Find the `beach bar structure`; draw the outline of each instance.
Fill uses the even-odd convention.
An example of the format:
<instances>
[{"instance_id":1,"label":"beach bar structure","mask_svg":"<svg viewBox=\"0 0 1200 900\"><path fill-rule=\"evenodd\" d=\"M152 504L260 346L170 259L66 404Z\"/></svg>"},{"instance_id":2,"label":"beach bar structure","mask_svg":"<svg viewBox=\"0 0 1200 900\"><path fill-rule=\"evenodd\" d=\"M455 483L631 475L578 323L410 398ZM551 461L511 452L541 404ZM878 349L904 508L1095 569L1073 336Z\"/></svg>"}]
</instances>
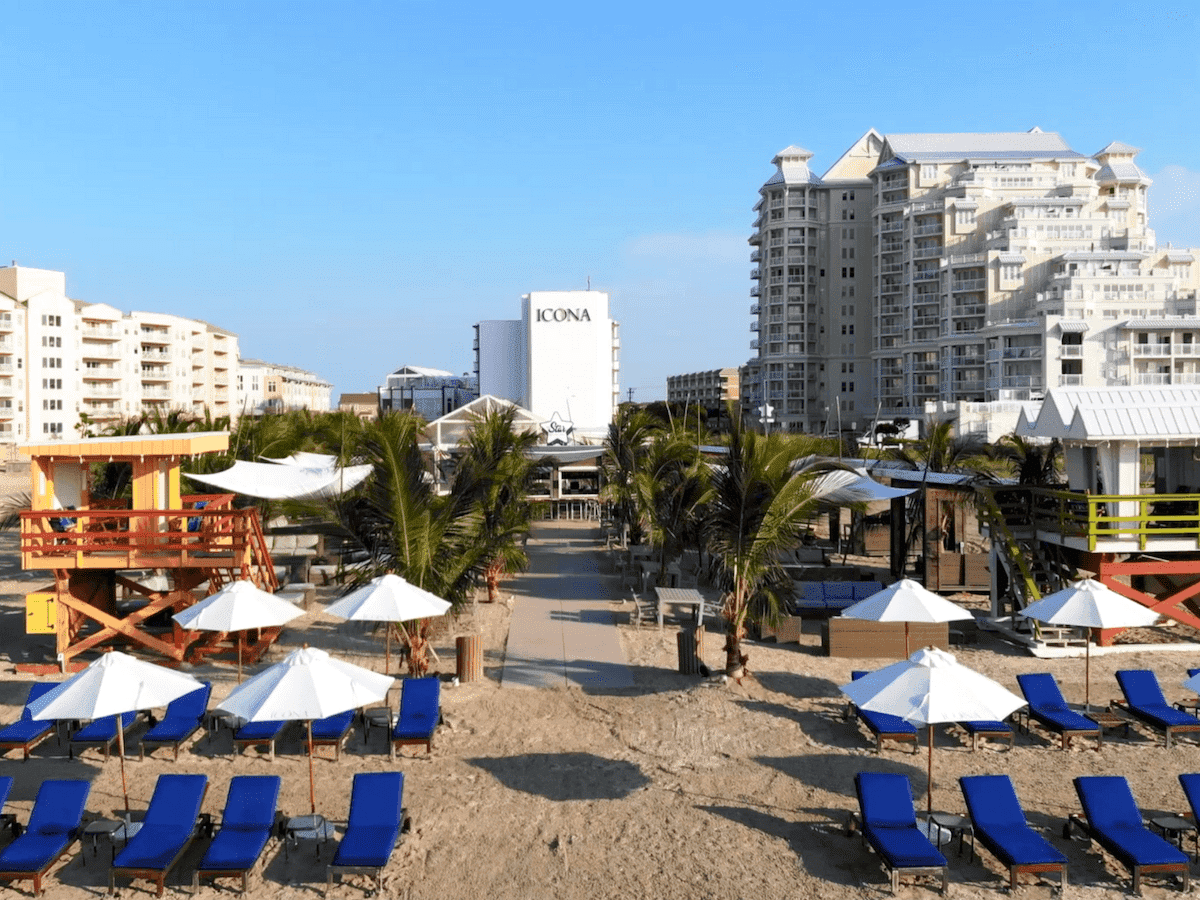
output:
<instances>
[{"instance_id":1,"label":"beach bar structure","mask_svg":"<svg viewBox=\"0 0 1200 900\"><path fill-rule=\"evenodd\" d=\"M1022 411L1016 433L1029 439L1060 439L1064 449L1067 488L1014 487L996 491L1012 529L1010 546L1031 566L1054 556L1058 570L1085 569L1116 591L1192 627L1200 628L1200 389L1184 386L1120 388L1061 388L1050 390L1035 417ZM1030 533L1023 540L1016 527L1022 516Z\"/></svg>"},{"instance_id":2,"label":"beach bar structure","mask_svg":"<svg viewBox=\"0 0 1200 900\"><path fill-rule=\"evenodd\" d=\"M182 632L168 617L235 579L247 579L267 591L279 587L256 509L233 509L233 494L182 495L180 465L184 458L227 451L229 436L225 431L62 440L21 446L20 452L31 460L31 508L20 515L20 548L22 569L45 571L54 581L26 595L26 633L55 635L57 660L65 672L73 657L98 647L120 643L140 647L174 659L195 658L218 649L227 636ZM131 499L93 499L91 492L94 466L121 462L130 465ZM265 628L246 652L246 658L257 659L278 633Z\"/></svg>"}]
</instances>

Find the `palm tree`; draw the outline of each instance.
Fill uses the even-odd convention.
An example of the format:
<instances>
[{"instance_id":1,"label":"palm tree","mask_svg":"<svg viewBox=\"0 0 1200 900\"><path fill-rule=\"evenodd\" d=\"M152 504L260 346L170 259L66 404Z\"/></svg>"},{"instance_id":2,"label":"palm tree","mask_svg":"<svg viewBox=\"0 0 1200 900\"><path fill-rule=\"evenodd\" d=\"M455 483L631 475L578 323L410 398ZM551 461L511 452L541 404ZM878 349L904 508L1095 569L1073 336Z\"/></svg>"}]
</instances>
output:
<instances>
[{"instance_id":1,"label":"palm tree","mask_svg":"<svg viewBox=\"0 0 1200 900\"><path fill-rule=\"evenodd\" d=\"M995 448L996 458L1009 464L1013 474L1021 485L1034 486L1054 486L1062 483L1063 467L1063 446L1057 437L1046 444L1036 443L1014 433L1001 437Z\"/></svg>"},{"instance_id":2,"label":"palm tree","mask_svg":"<svg viewBox=\"0 0 1200 900\"><path fill-rule=\"evenodd\" d=\"M525 452L538 440L535 432L519 432L515 430L516 408L510 407L475 418L464 444L464 453L456 468L452 492L460 501L475 504L473 543L489 549L484 568L488 602L497 600L499 580L503 574L523 570L529 563L523 546L529 530L532 513L527 496L534 465Z\"/></svg>"},{"instance_id":3,"label":"palm tree","mask_svg":"<svg viewBox=\"0 0 1200 900\"><path fill-rule=\"evenodd\" d=\"M995 471L996 467L990 447L983 438L975 434L956 436L953 421L944 421L932 426L925 438L904 442L898 447L889 449L887 456L907 463L914 468L932 472L978 471L986 473Z\"/></svg>"},{"instance_id":4,"label":"palm tree","mask_svg":"<svg viewBox=\"0 0 1200 900\"><path fill-rule=\"evenodd\" d=\"M602 464L604 483L601 494L602 499L612 504L615 521L619 529L627 530L629 542L638 543L642 537L643 523L637 507L636 473L640 470L647 445L662 427L661 420L636 407L627 404L621 406L609 427Z\"/></svg>"},{"instance_id":5,"label":"palm tree","mask_svg":"<svg viewBox=\"0 0 1200 900\"><path fill-rule=\"evenodd\" d=\"M818 479L827 469L810 462L797 465L797 452L803 449L803 441L778 435L760 436L734 420L726 463L712 475L712 498L707 511L708 547L719 563L727 589L723 611L726 627L726 673L737 678L745 672L748 656L741 651L748 618L777 616L782 592L790 587L779 564L779 552L793 546L818 507L823 489Z\"/></svg>"},{"instance_id":6,"label":"palm tree","mask_svg":"<svg viewBox=\"0 0 1200 900\"><path fill-rule=\"evenodd\" d=\"M659 581L665 583L667 565L681 555L683 548L697 536L703 519L701 511L710 496L707 473L696 444L696 438L684 421L670 430L659 433L646 449L639 470L633 476L640 521L647 523L650 543L659 550L660 562Z\"/></svg>"}]
</instances>

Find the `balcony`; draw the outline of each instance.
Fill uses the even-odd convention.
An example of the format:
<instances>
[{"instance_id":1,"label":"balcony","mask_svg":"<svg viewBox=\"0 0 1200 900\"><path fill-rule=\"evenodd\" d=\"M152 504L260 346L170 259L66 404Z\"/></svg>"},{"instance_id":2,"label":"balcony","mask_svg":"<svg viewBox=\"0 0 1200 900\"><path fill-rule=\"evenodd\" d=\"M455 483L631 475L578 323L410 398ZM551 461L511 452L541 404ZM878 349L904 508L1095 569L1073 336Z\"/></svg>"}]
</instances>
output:
<instances>
[{"instance_id":1,"label":"balcony","mask_svg":"<svg viewBox=\"0 0 1200 900\"><path fill-rule=\"evenodd\" d=\"M1153 386L1160 386L1172 384L1172 377L1170 373L1134 373L1133 380L1134 385Z\"/></svg>"},{"instance_id":2,"label":"balcony","mask_svg":"<svg viewBox=\"0 0 1200 900\"><path fill-rule=\"evenodd\" d=\"M894 233L903 231L905 222L902 220L897 221L882 222L879 229L881 234Z\"/></svg>"},{"instance_id":3,"label":"balcony","mask_svg":"<svg viewBox=\"0 0 1200 900\"><path fill-rule=\"evenodd\" d=\"M760 303L752 303L749 308L749 313L756 316L760 314L761 308Z\"/></svg>"},{"instance_id":4,"label":"balcony","mask_svg":"<svg viewBox=\"0 0 1200 900\"><path fill-rule=\"evenodd\" d=\"M1059 386L1081 386L1084 382L1084 376L1081 374L1065 374L1059 376L1058 382Z\"/></svg>"},{"instance_id":5,"label":"balcony","mask_svg":"<svg viewBox=\"0 0 1200 900\"><path fill-rule=\"evenodd\" d=\"M986 279L967 279L957 280L952 283L951 290L954 292L976 292L985 290L986 286Z\"/></svg>"},{"instance_id":6,"label":"balcony","mask_svg":"<svg viewBox=\"0 0 1200 900\"><path fill-rule=\"evenodd\" d=\"M1082 345L1060 345L1059 350L1059 358L1081 358L1083 355L1083 349Z\"/></svg>"},{"instance_id":7,"label":"balcony","mask_svg":"<svg viewBox=\"0 0 1200 900\"><path fill-rule=\"evenodd\" d=\"M1136 357L1165 357L1171 355L1171 344L1167 343L1160 343L1156 344L1133 344L1133 355Z\"/></svg>"},{"instance_id":8,"label":"balcony","mask_svg":"<svg viewBox=\"0 0 1200 900\"><path fill-rule=\"evenodd\" d=\"M750 275L751 279L756 280L761 277L761 273L759 268L755 268L750 271Z\"/></svg>"},{"instance_id":9,"label":"balcony","mask_svg":"<svg viewBox=\"0 0 1200 900\"><path fill-rule=\"evenodd\" d=\"M752 350L758 350L760 345L760 341L756 338L751 340L749 347Z\"/></svg>"},{"instance_id":10,"label":"balcony","mask_svg":"<svg viewBox=\"0 0 1200 900\"><path fill-rule=\"evenodd\" d=\"M914 273L913 278L914 282L922 282L936 280L940 278L940 271L918 271Z\"/></svg>"},{"instance_id":11,"label":"balcony","mask_svg":"<svg viewBox=\"0 0 1200 900\"><path fill-rule=\"evenodd\" d=\"M914 236L939 235L944 231L941 222L927 224L918 226L913 229Z\"/></svg>"},{"instance_id":12,"label":"balcony","mask_svg":"<svg viewBox=\"0 0 1200 900\"><path fill-rule=\"evenodd\" d=\"M113 325L90 324L85 323L81 330L82 337L98 340L107 341L115 341L120 340L123 332L119 326Z\"/></svg>"},{"instance_id":13,"label":"balcony","mask_svg":"<svg viewBox=\"0 0 1200 900\"><path fill-rule=\"evenodd\" d=\"M758 285L754 285L750 290L750 296L756 297L760 295L760 289Z\"/></svg>"},{"instance_id":14,"label":"balcony","mask_svg":"<svg viewBox=\"0 0 1200 900\"><path fill-rule=\"evenodd\" d=\"M986 309L985 305L977 304L970 305L962 304L951 307L950 314L953 317L976 316L981 316L985 315Z\"/></svg>"},{"instance_id":15,"label":"balcony","mask_svg":"<svg viewBox=\"0 0 1200 900\"><path fill-rule=\"evenodd\" d=\"M117 397L121 395L121 391L119 386L111 383L94 383L84 382L81 387L81 396L86 398L91 397Z\"/></svg>"},{"instance_id":16,"label":"balcony","mask_svg":"<svg viewBox=\"0 0 1200 900\"><path fill-rule=\"evenodd\" d=\"M1044 390L1044 381L1041 376L1023 375L1015 375L1011 376L1004 376L999 379L999 387L1006 390L1021 389L1033 390L1035 391Z\"/></svg>"},{"instance_id":17,"label":"balcony","mask_svg":"<svg viewBox=\"0 0 1200 900\"><path fill-rule=\"evenodd\" d=\"M942 255L944 249L940 246L931 248L919 248L913 251L913 259L925 259L936 258Z\"/></svg>"}]
</instances>

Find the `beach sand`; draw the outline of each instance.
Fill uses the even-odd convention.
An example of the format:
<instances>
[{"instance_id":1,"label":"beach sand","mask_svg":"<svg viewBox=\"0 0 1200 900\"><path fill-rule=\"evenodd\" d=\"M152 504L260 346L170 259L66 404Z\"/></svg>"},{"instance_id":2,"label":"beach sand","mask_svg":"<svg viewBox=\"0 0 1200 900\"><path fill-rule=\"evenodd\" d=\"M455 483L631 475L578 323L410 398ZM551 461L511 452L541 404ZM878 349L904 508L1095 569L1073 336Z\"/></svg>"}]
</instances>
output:
<instances>
[{"instance_id":1,"label":"beach sand","mask_svg":"<svg viewBox=\"0 0 1200 900\"><path fill-rule=\"evenodd\" d=\"M926 757L892 745L877 755L861 729L843 719L839 688L855 670L885 663L824 658L815 629L800 644L748 643L752 676L739 685L675 673L675 629L626 625L628 605L612 603L637 687L615 693L504 688L499 685L510 607L505 602L470 606L434 638L442 675L454 674L454 636L481 632L485 647L485 680L442 690L446 724L437 734L432 755L411 747L390 763L379 731L367 747L356 728L339 763L328 752L316 761L318 812L344 823L353 773L397 769L406 775L405 804L415 824L384 873L384 895L405 898L707 898L877 897L889 894L883 868L858 838L845 835L848 814L856 808L852 779L857 770L903 772L924 806ZM1059 831L1067 814L1079 810L1070 778L1089 773L1126 775L1145 814L1186 809L1175 775L1200 769L1197 745L1185 740L1165 751L1161 739L1135 729L1129 741L1114 736L1098 754L1088 741L1063 753L1047 738L1020 736L1011 753L990 746L973 753L956 732L939 728L934 759L934 808L964 813L956 778L967 773L1009 773L1028 814L1070 858L1071 894L1099 898L1125 896L1130 878L1116 863L1082 841L1064 842ZM298 729L281 746L274 762L255 750L233 758L228 733L191 744L175 763L167 749L138 762L135 730L126 767L133 810L144 810L159 773L199 771L210 778L204 810L219 814L232 775L279 773L285 781L280 808L291 816L308 812L308 767ZM88 814L114 815L121 806L120 769L91 749L73 761L51 739L26 763L9 755L0 768L17 779L7 809L24 821L39 783L47 777L85 777L93 782ZM23 593L42 580L13 574L0 585L0 723L18 717L30 677L15 674L14 663L44 656L50 641L23 634ZM383 669L383 638L321 612L333 589L324 589L312 611L286 630L271 659L304 642L360 664ZM286 899L319 896L332 850L304 844L286 860L281 846L272 841L250 880L250 896ZM994 638L958 652L959 660L1016 690L1016 673L1052 671L1070 700L1083 698L1083 660L1037 660ZM1187 654L1145 652L1092 659L1092 697L1104 700L1118 694L1113 674L1117 668L1152 668L1172 701L1187 695L1179 685L1193 659ZM90 844L52 871L44 890L50 900L99 895L107 888L109 849L103 841L94 857ZM950 891L955 897L994 897L1008 878L990 855L974 861L951 850ZM595 525L577 523L572 536L595 534L594 549L576 546L562 552L595 554L601 588L621 597ZM236 684L232 665L192 667L194 675L214 681L214 698L224 697ZM199 840L168 881L169 892L190 891L191 871L205 847ZM332 892L335 897L364 897L368 879L350 875ZM707 634L703 657L715 670L723 664L720 633ZM228 895L238 881L202 885L200 897ZM1143 890L1149 898L1176 892L1174 885L1152 879ZM1048 897L1051 888L1026 876L1020 893ZM904 885L900 897L932 895L929 885ZM119 887L125 896L145 895L149 882ZM522 592L519 577L505 584L505 597Z\"/></svg>"}]
</instances>

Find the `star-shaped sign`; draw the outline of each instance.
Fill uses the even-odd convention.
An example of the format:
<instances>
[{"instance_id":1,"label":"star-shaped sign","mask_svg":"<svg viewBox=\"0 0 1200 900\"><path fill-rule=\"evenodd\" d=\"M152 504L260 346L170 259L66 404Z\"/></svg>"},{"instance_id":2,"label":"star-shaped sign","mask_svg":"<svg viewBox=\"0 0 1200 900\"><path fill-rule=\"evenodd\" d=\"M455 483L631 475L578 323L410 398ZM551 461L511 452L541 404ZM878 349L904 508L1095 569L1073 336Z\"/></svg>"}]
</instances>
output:
<instances>
[{"instance_id":1,"label":"star-shaped sign","mask_svg":"<svg viewBox=\"0 0 1200 900\"><path fill-rule=\"evenodd\" d=\"M568 445L570 436L574 430L573 422L563 419L557 411L549 421L541 423L541 428L546 434L546 445Z\"/></svg>"}]
</instances>

